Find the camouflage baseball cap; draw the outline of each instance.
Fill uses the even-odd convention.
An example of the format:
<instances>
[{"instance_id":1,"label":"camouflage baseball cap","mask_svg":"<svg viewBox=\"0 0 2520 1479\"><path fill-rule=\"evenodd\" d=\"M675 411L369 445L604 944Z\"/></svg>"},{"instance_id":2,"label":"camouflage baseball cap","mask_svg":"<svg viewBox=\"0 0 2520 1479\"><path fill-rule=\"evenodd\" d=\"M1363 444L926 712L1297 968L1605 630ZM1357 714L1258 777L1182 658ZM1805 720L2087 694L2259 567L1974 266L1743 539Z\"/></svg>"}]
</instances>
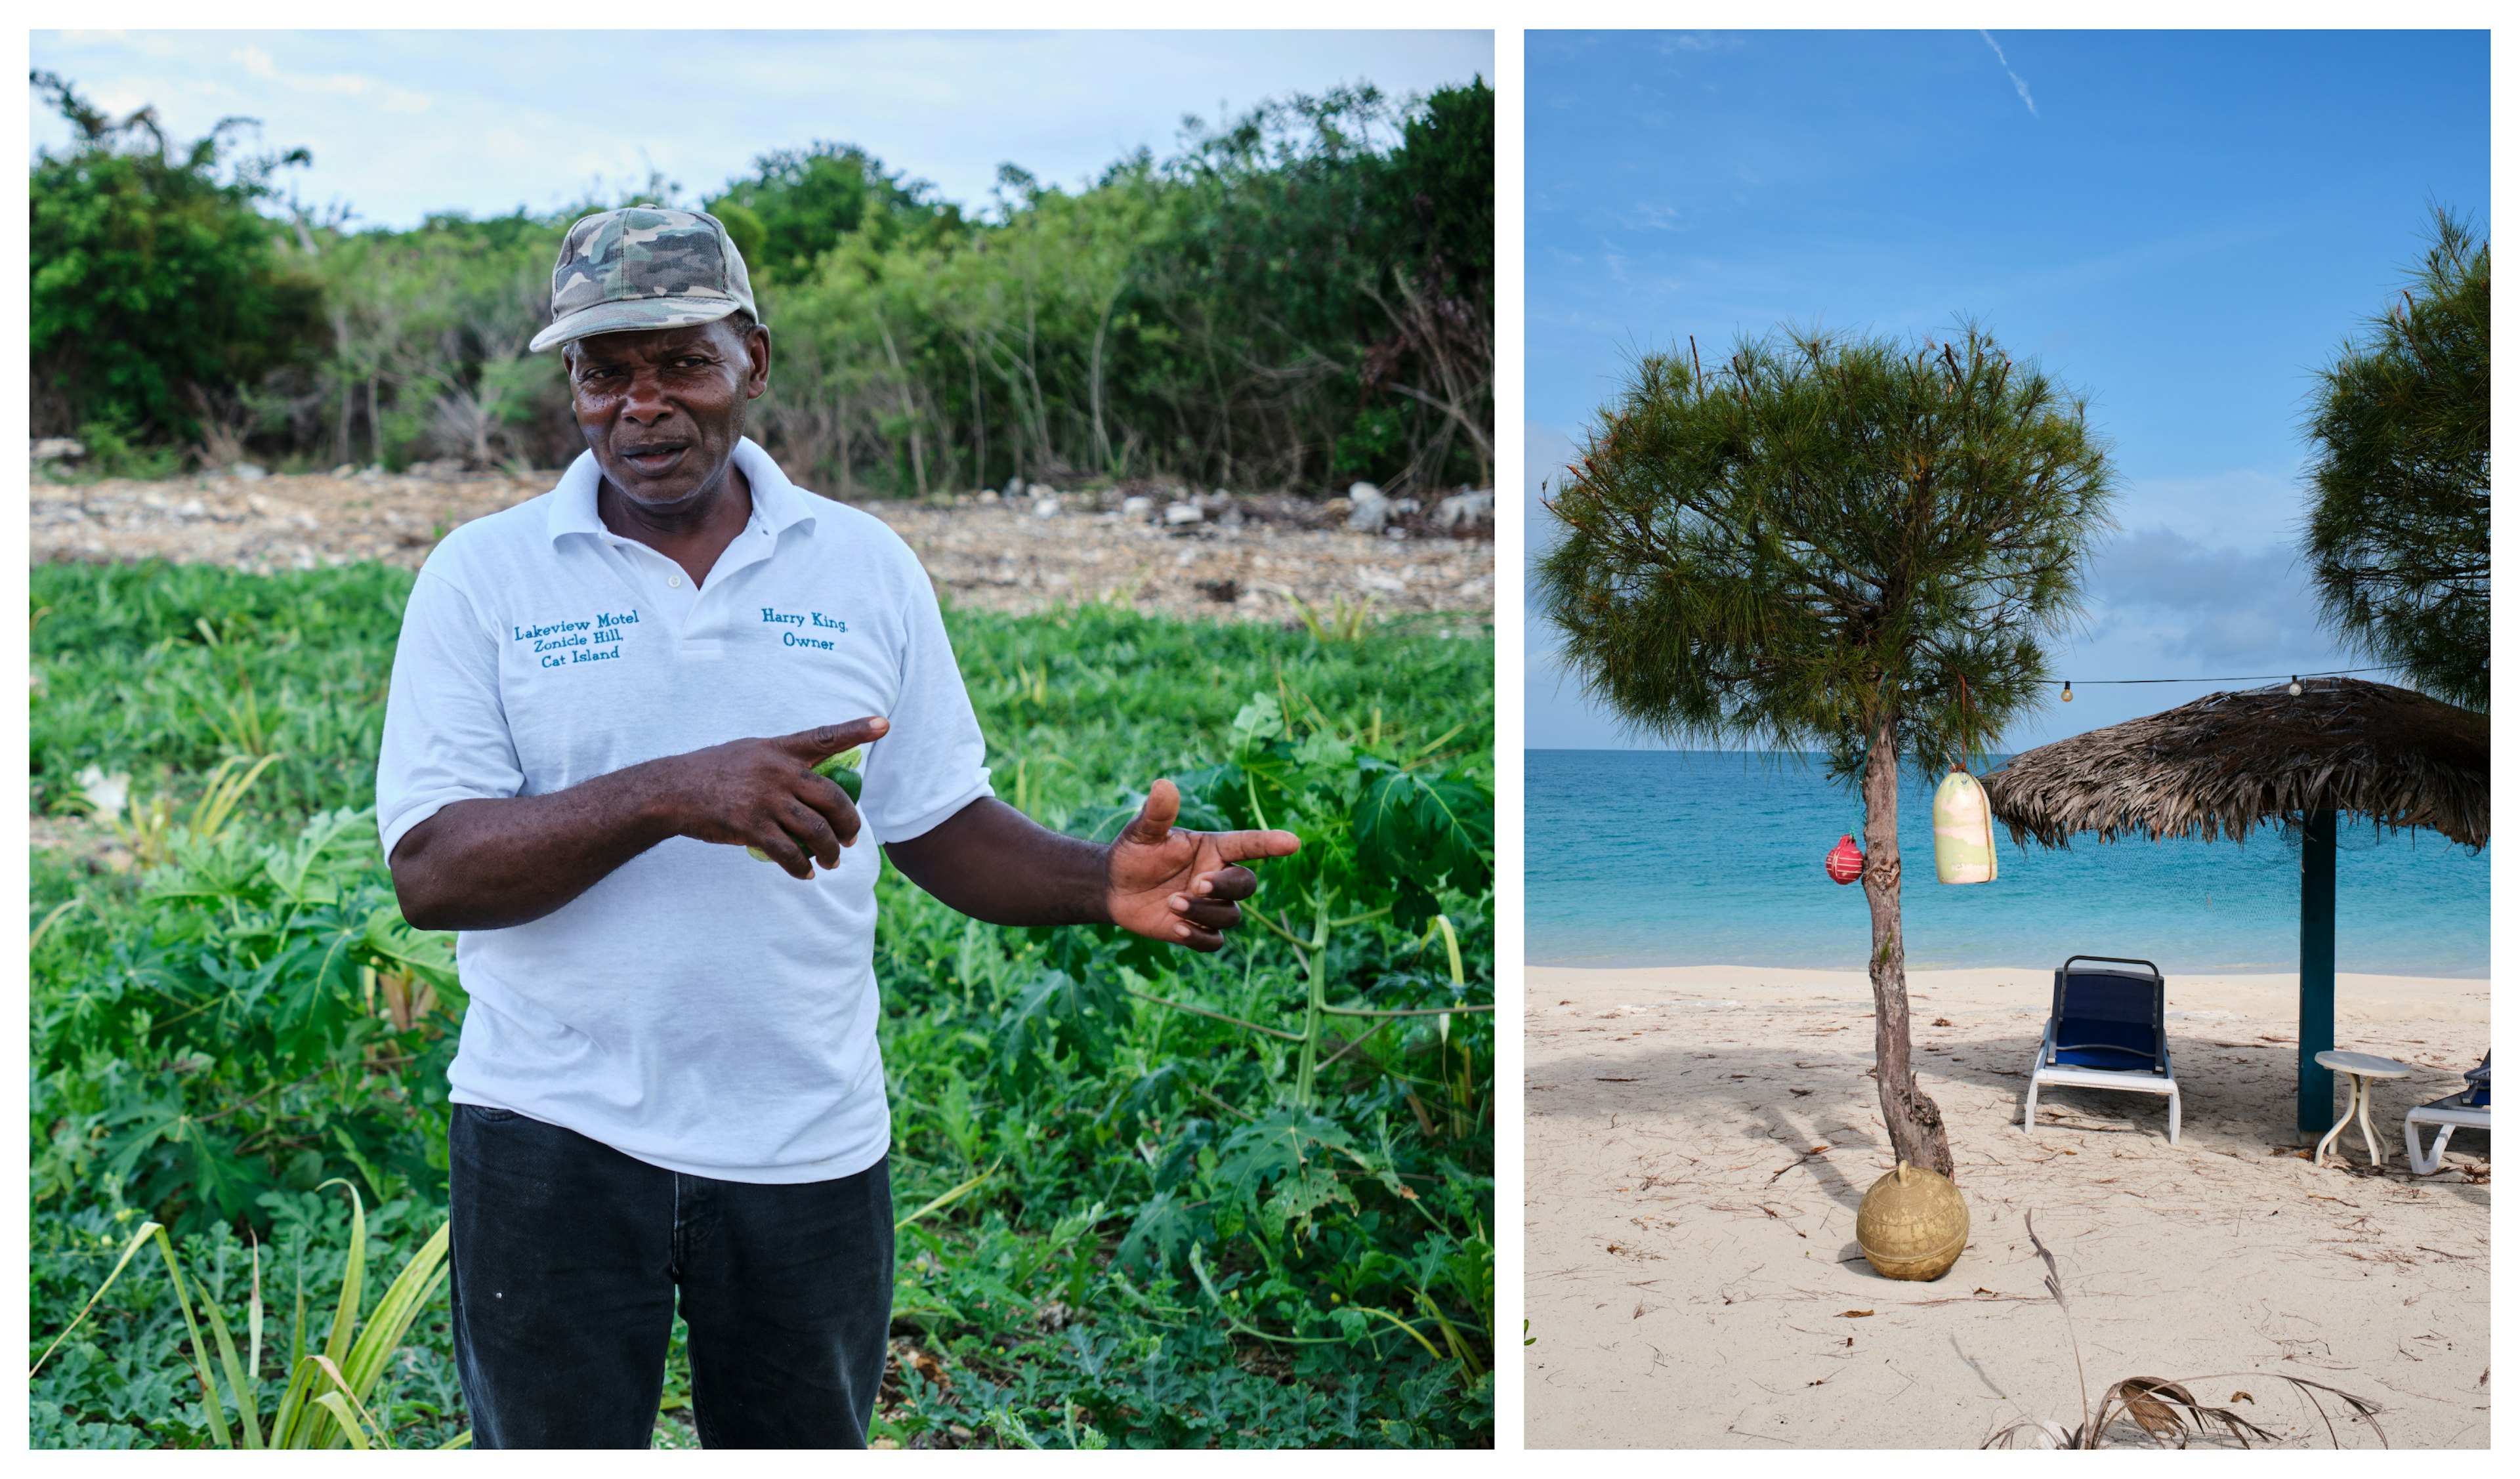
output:
<instances>
[{"instance_id":1,"label":"camouflage baseball cap","mask_svg":"<svg viewBox=\"0 0 2520 1479\"><path fill-rule=\"evenodd\" d=\"M635 206L589 215L575 222L564 238L553 274L553 322L530 341L533 352L595 335L695 326L713 322L741 309L759 318L743 260L720 220L706 213L660 207Z\"/></svg>"}]
</instances>

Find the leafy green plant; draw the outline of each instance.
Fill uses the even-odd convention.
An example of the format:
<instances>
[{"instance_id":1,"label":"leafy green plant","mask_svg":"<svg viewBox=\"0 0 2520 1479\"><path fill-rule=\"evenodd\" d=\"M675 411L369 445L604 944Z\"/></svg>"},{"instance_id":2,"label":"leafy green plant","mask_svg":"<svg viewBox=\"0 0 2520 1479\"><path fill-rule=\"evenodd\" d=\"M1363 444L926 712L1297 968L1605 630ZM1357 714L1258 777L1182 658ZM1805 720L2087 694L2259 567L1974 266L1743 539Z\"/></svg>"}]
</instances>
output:
<instances>
[{"instance_id":1,"label":"leafy green plant","mask_svg":"<svg viewBox=\"0 0 2520 1479\"><path fill-rule=\"evenodd\" d=\"M293 1310L286 1361L288 1384L266 1424L259 1405L265 1320L260 1250L256 1245L248 1310L248 1347L243 1362L217 1298L206 1283L186 1274L161 1224L147 1221L135 1232L104 1284L35 1362L30 1380L114 1283L133 1255L154 1237L176 1295L212 1435L219 1448L281 1449L392 1447L390 1438L363 1404L420 1312L442 1284L449 1227L444 1223L400 1271L361 1328L359 1313L366 1234L364 1206L347 1183L328 1182L342 1187L352 1208L351 1240L342 1268L339 1299L321 1351L308 1351L303 1288ZM194 1311L196 1301L209 1323L219 1365L214 1370ZM238 1418L233 1439L225 1412L231 1408ZM469 1446L468 1432L443 1447Z\"/></svg>"},{"instance_id":2,"label":"leafy green plant","mask_svg":"<svg viewBox=\"0 0 2520 1479\"><path fill-rule=\"evenodd\" d=\"M312 1186L330 1170L358 1175L383 1200L428 1168L428 1147L405 1145L396 1131L415 1117L442 1127L443 1088L415 1096L402 1089L400 1067L452 1052L442 1021L409 1018L410 987L424 983L450 1013L463 1002L446 938L414 932L403 922L375 862L372 814L347 808L319 815L285 842L177 831L167 864L149 872L130 906L145 927L116 937L106 926L54 932L44 945L90 963L75 986L37 1008L38 1053L59 1067L38 1083L36 1114L53 1129L34 1166L35 1199L68 1194L96 1175L138 1179L142 1196L187 1228L248 1214L260 1192L287 1185ZM93 1079L66 1068L84 1052L118 1046L125 1061L163 1065ZM406 1021L373 995L381 977L402 981Z\"/></svg>"},{"instance_id":3,"label":"leafy green plant","mask_svg":"<svg viewBox=\"0 0 2520 1479\"><path fill-rule=\"evenodd\" d=\"M1490 885L1493 796L1459 771L1432 775L1317 729L1300 743L1291 740L1278 699L1255 694L1233 722L1235 752L1229 763L1193 772L1184 792L1218 827L1294 829L1305 845L1295 860L1275 866L1281 884L1272 897L1298 890L1299 918L1285 908L1246 910L1249 920L1293 947L1302 963L1308 994L1300 1031L1270 1028L1127 987L1132 996L1301 1044L1302 1055L1291 1098L1299 1106L1311 1103L1327 1025L1334 1017L1373 1019L1376 1029L1402 1018L1432 1016L1447 1037L1456 1011L1493 1011L1493 1005L1387 1009L1328 1002L1330 933L1389 916L1404 929L1440 930L1448 946L1455 991L1464 990L1455 926L1434 909L1438 887L1475 895ZM1136 814L1143 797L1085 816L1085 833L1106 841ZM1340 905L1383 901L1341 916Z\"/></svg>"},{"instance_id":4,"label":"leafy green plant","mask_svg":"<svg viewBox=\"0 0 2520 1479\"><path fill-rule=\"evenodd\" d=\"M1286 597L1294 606L1305 628L1317 641L1350 643L1360 640L1369 627L1373 602L1369 595L1351 605L1344 596L1333 596L1327 610L1320 609L1291 593Z\"/></svg>"},{"instance_id":5,"label":"leafy green plant","mask_svg":"<svg viewBox=\"0 0 2520 1479\"><path fill-rule=\"evenodd\" d=\"M1342 645L1264 625L1164 621L1103 604L1023 616L946 613L1002 785L1020 776L1026 811L1069 831L1091 830L1156 774L1182 782L1195 826L1292 816L1324 870L1264 869L1255 910L1305 944L1252 922L1214 958L1096 930L1030 931L977 924L883 871L877 943L898 1223L897 1363L879 1400L877 1434L907 1447L1473 1446L1492 1441L1494 1013L1494 968L1490 648L1388 621ZM200 1289L217 1294L242 1365L254 1363L249 1280L258 1242L266 1291L296 1276L329 1308L355 1231L330 1181L354 1186L367 1206L365 1299L445 1217L445 1072L463 1001L444 938L402 928L364 802L406 572L356 566L275 577L146 564L34 570L33 804L65 812L88 766L191 803L235 752L208 735L197 699L251 682L276 755L210 842L173 832L163 865L123 874L49 848L33 859L30 961L32 1355L71 1325L144 1220L165 1225L237 1442L243 1434ZM41 1447L214 1446L171 1281L124 1275L30 1381L31 1440ZM440 1445L466 1427L442 1299L422 1312L358 1406L401 1447ZM1405 900L1357 807L1392 773L1389 853L1425 850L1426 786L1459 802L1475 864L1416 873L1427 898ZM657 1441L695 1443L679 1334ZM258 1398L266 1441L287 1382L275 1376ZM1332 928L1312 946L1322 887ZM1311 1095L1296 1095L1311 1038Z\"/></svg>"}]
</instances>

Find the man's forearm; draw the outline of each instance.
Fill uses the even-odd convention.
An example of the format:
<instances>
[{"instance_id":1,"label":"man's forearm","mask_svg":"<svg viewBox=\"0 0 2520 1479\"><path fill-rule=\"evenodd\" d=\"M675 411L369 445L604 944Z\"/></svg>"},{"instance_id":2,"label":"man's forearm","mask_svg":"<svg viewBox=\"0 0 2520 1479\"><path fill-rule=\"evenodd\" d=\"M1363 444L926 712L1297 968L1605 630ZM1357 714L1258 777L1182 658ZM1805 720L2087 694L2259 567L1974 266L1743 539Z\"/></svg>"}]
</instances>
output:
<instances>
[{"instance_id":1,"label":"man's forearm","mask_svg":"<svg viewBox=\"0 0 2520 1479\"><path fill-rule=\"evenodd\" d=\"M989 923L1008 925L1058 925L1110 922L1108 848L1049 830L1003 801L984 796L918 838L885 844L886 855L906 876L949 907Z\"/></svg>"},{"instance_id":2,"label":"man's forearm","mask_svg":"<svg viewBox=\"0 0 2520 1479\"><path fill-rule=\"evenodd\" d=\"M426 929L493 929L524 923L554 913L632 859L677 832L676 821L645 764L602 776L563 790L536 796L458 801L443 808L402 838L390 861L398 900L408 922Z\"/></svg>"}]
</instances>

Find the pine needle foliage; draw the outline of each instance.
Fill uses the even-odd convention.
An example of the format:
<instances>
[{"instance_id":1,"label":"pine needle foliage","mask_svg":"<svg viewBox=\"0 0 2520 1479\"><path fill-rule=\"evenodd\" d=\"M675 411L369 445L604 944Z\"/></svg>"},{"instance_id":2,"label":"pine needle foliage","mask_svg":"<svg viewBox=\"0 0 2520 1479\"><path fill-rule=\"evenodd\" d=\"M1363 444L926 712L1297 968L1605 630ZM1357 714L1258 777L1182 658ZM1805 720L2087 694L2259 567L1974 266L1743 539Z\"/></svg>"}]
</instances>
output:
<instances>
[{"instance_id":1,"label":"pine needle foliage","mask_svg":"<svg viewBox=\"0 0 2520 1479\"><path fill-rule=\"evenodd\" d=\"M2451 212L2436 206L2433 241L2407 289L2321 371L2306 428L2314 447L2311 503L2302 538L2326 623L2354 649L2398 667L2412 686L2446 701L2484 712L2489 703L2490 247Z\"/></svg>"},{"instance_id":2,"label":"pine needle foliage","mask_svg":"<svg viewBox=\"0 0 2520 1479\"><path fill-rule=\"evenodd\" d=\"M1851 782L1863 769L1876 728L1891 725L1898 755L1932 765L1976 753L2042 699L2050 675L2039 641L2078 614L2080 572L2112 490L2104 446L2086 424L2085 404L1971 328L1958 343L1914 345L1816 336L1744 342L1727 363L1703 374L1692 356L1648 355L1599 423L1550 507L1564 535L1540 564L1540 602L1589 693L1640 731L1667 740L1826 751L1834 775Z\"/></svg>"},{"instance_id":3,"label":"pine needle foliage","mask_svg":"<svg viewBox=\"0 0 2520 1479\"><path fill-rule=\"evenodd\" d=\"M1670 740L1825 752L1831 775L1864 794L1882 1102L1900 1158L1952 1174L1938 1112L1909 1073L1896 823L1898 763L1965 762L2042 700L2050 676L2041 642L2076 616L2087 553L2107 522L2112 472L2084 402L2029 364L2015 364L1981 328L1964 324L1952 343L1789 334L1746 340L1711 371L1690 351L1643 356L1624 391L1604 410L1550 508L1562 535L1538 564L1538 607L1563 634L1565 659L1589 694L1639 732Z\"/></svg>"}]
</instances>

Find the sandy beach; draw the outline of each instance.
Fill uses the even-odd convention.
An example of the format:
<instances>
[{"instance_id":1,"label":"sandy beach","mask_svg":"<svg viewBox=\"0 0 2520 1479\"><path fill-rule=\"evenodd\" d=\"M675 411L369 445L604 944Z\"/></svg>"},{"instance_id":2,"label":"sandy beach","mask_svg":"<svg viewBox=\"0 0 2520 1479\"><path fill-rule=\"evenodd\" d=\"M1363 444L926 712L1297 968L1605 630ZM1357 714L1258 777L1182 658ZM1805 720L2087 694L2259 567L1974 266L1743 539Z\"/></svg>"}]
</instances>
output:
<instances>
[{"instance_id":1,"label":"sandy beach","mask_svg":"<svg viewBox=\"0 0 2520 1479\"><path fill-rule=\"evenodd\" d=\"M2325 1447L2327 1429L2282 1375L2325 1383L2376 1401L2390 1446L2480 1449L2489 1443L2488 1137L2462 1130L2439 1175L2410 1179L2400 1125L2407 1107L2452 1092L2488 1045L2488 981L2339 974L2337 1045L2401 1060L2418 1073L2380 1088L2373 1117L2391 1160L2375 1175L2355 1130L2348 1168L2312 1166L2292 1134L2296 982L2289 976L2170 977L2168 1032L2184 1103L2181 1145L2167 1144L2163 1099L2095 1090L2043 1089L2038 1134L2020 1129L2022 1093L2048 1007L2051 966L1911 973L1919 1076L1943 1111L1971 1218L1971 1242L1952 1273L1930 1284L1884 1280L1864 1262L1853 1237L1861 1195L1890 1166L1873 1088L1870 990L1861 973L1719 966L1614 969L1529 968L1526 993L1527 1442L1534 1447L1973 1447L2016 1419L2080 1420L2074 1351L2023 1225L2026 1212L2058 1261L2092 1393L2123 1377L2217 1377L2194 1391L2303 1447ZM2347 1447L2378 1446L2329 1399Z\"/></svg>"}]
</instances>

